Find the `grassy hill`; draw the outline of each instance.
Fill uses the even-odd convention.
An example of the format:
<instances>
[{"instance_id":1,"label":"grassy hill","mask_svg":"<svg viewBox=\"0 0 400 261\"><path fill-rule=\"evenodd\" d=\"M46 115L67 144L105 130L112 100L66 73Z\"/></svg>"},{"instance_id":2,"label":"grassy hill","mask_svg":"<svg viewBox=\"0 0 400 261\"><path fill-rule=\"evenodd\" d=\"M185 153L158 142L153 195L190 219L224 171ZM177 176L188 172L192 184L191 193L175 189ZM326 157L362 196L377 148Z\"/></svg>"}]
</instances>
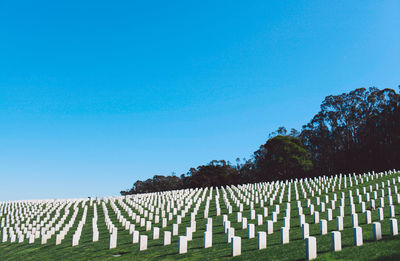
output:
<instances>
[{"instance_id":1,"label":"grassy hill","mask_svg":"<svg viewBox=\"0 0 400 261\"><path fill-rule=\"evenodd\" d=\"M209 215L213 220L213 248L203 248L203 237L206 221L203 217L203 213L206 201L202 202L196 217L197 231L193 233L193 240L188 242L188 252L184 254L178 254L178 236L173 236L171 245L163 246L163 230L171 231L176 218L172 219L164 229L160 226L160 239L152 240L152 231L147 231L136 223L136 230L149 236L148 249L144 251L139 251L139 244L132 244L132 237L117 219L117 214L112 210L109 200L106 204L111 222L118 227L118 241L116 249L109 249L109 234L104 219L104 215L101 206L97 206L99 237L99 242L92 242L92 228L93 206L85 202L88 207L87 217L78 246L71 247L72 237L83 214L83 207L79 203L79 211L73 226L60 245L55 245L55 236L51 237L46 244L41 244L40 239L36 239L33 244L29 244L26 238L23 243L13 242L0 242L0 260L154 260L173 260L177 259L190 260L232 259L239 260L305 260L305 241L302 237L302 232L299 226L297 207L295 198L295 188L291 185L291 215L290 244L281 245L280 241L280 229L283 225L288 189L284 194L277 221L274 225L274 233L267 236L267 249L257 250L257 236L251 239L247 239L247 229L241 229L241 223L236 222L236 212L240 209L231 201L233 212L227 216L235 230L235 235L242 237L242 254L237 257L231 257L231 246L227 241L221 216L228 213L222 195L223 191L219 189L220 194L219 201L221 208L221 215L217 217L215 198L210 201ZM390 174L367 182L349 187L349 179L347 179L347 188L338 189L337 183L334 192L308 197L318 210L315 197L320 196L321 202L326 194L331 201L335 192L338 198L337 205L341 196L341 192L345 192L346 205L342 235L342 252L331 252L331 237L330 232L336 230L336 217L339 213L338 206L333 211L333 220L328 222L328 234L320 235L320 224L314 224L314 220L307 207L307 201L300 192L300 199L306 218L306 222L310 224L310 236L316 236L317 242L318 260L375 260L382 259L400 260L400 236L390 236L389 213L387 188L391 188L397 218L400 213L400 209L394 189L397 184L400 173ZM379 241L373 241L372 224L367 224L356 197L357 187L367 208L370 208L370 202L366 202L366 197L363 193L363 186L369 191L369 185L379 185L378 194L379 198L383 181L385 185L385 206L384 211L385 219L381 221L383 238ZM353 245L353 238L352 221L350 213L348 191L353 191L354 202L359 218L359 225L363 230L364 245L357 247ZM263 225L256 226L256 231L266 231L265 221L270 219L273 209L268 200L265 204L269 211L269 215L263 219ZM186 214L179 226L179 234L184 235L185 227L190 226L190 214ZM243 217L247 217L249 223L256 224L255 220L250 220L250 207L244 204ZM128 213L115 201L124 217L129 218ZM372 221L378 221L377 210L372 210ZM258 203L254 205L257 214L262 214L262 209ZM320 212L320 219L326 219L326 212ZM122 201L126 203L126 197L121 197ZM0 219L6 217L4 212ZM391 182L388 187L387 180ZM67 219L72 215L72 210ZM53 211L50 216L54 215Z\"/></svg>"}]
</instances>

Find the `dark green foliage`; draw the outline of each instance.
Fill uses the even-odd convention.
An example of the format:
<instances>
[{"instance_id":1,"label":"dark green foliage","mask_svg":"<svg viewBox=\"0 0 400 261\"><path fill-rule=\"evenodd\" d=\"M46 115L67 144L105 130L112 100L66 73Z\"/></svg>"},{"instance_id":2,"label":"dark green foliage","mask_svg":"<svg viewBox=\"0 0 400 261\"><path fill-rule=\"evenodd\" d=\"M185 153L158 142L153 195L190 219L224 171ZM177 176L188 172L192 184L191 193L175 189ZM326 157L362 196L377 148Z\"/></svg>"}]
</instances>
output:
<instances>
[{"instance_id":1,"label":"dark green foliage","mask_svg":"<svg viewBox=\"0 0 400 261\"><path fill-rule=\"evenodd\" d=\"M159 175L155 175L152 179L148 179L145 181L139 181L141 180L136 181L131 189L127 191L121 191L122 196L123 195L141 193L156 192L170 190L174 190L183 188L183 184L182 180L178 177L174 176L167 176L167 177Z\"/></svg>"},{"instance_id":2,"label":"dark green foliage","mask_svg":"<svg viewBox=\"0 0 400 261\"><path fill-rule=\"evenodd\" d=\"M150 192L194 187L213 186L221 186L229 184L248 183L264 180L290 179L295 177L316 176L322 174L329 174L355 172L378 171L400 167L400 95L393 89L379 89L374 87L369 89L361 88L339 95L328 95L321 104L321 109L308 124L304 125L301 132L291 128L289 135L286 127L280 127L274 132L269 135L269 140L256 151L250 160L244 160L242 164L238 158L236 166L224 161L211 161L209 164L190 169L186 175L182 174L179 178L174 176L155 176L145 181L137 181L131 190L121 191L122 195L128 194Z\"/></svg>"},{"instance_id":3,"label":"dark green foliage","mask_svg":"<svg viewBox=\"0 0 400 261\"><path fill-rule=\"evenodd\" d=\"M279 135L271 138L254 153L255 157L255 164L258 176L262 181L275 180L281 180L304 176L312 167L311 157L304 147L299 138L288 136L283 136Z\"/></svg>"},{"instance_id":4,"label":"dark green foliage","mask_svg":"<svg viewBox=\"0 0 400 261\"><path fill-rule=\"evenodd\" d=\"M399 167L400 151L400 95L391 89L380 90L376 88L362 88L335 96L331 95L326 97L322 104L321 109L308 124L304 126L300 136L307 148L311 152L315 168L315 173L335 173L352 171L357 172L372 170L381 170Z\"/></svg>"},{"instance_id":5,"label":"dark green foliage","mask_svg":"<svg viewBox=\"0 0 400 261\"><path fill-rule=\"evenodd\" d=\"M238 175L238 171L229 164L222 160L221 161L217 161L213 160L209 164L200 166L196 168L198 169L191 168L188 174L190 181L191 187L219 186L221 186L240 183L240 176Z\"/></svg>"}]
</instances>

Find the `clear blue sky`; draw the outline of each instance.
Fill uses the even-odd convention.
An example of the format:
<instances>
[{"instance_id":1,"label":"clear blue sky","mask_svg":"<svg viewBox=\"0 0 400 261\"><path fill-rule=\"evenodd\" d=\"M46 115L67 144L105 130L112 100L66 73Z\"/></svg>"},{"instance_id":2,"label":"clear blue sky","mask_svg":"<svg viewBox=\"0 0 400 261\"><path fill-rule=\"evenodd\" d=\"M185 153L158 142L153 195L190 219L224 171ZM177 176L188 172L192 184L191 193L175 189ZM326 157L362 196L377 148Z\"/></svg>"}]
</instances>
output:
<instances>
[{"instance_id":1,"label":"clear blue sky","mask_svg":"<svg viewBox=\"0 0 400 261\"><path fill-rule=\"evenodd\" d=\"M325 96L349 91L359 87L397 88L400 83L400 1L110 1L0 1L0 200L118 195L119 191L130 188L135 180L151 177L155 174L187 173L188 169L218 158L234 161L236 157L247 158L267 139L269 133L281 126L299 129L311 119Z\"/></svg>"}]
</instances>

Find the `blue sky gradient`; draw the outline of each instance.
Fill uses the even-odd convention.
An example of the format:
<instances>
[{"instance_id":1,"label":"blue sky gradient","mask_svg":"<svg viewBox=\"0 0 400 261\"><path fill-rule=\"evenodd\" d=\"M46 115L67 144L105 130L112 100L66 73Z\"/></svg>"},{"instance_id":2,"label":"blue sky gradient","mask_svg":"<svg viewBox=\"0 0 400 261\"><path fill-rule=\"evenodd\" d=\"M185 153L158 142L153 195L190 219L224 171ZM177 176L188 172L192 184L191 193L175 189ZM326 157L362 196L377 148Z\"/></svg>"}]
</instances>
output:
<instances>
[{"instance_id":1,"label":"blue sky gradient","mask_svg":"<svg viewBox=\"0 0 400 261\"><path fill-rule=\"evenodd\" d=\"M247 158L268 139L268 134L282 125L299 129L313 117L325 96L345 92L361 87L397 88L400 83L400 1L392 1L117 1L1 1L0 9L0 200L117 195L121 190L130 188L135 180L148 178L156 174L186 173L188 169L218 158L234 161L236 157Z\"/></svg>"}]
</instances>

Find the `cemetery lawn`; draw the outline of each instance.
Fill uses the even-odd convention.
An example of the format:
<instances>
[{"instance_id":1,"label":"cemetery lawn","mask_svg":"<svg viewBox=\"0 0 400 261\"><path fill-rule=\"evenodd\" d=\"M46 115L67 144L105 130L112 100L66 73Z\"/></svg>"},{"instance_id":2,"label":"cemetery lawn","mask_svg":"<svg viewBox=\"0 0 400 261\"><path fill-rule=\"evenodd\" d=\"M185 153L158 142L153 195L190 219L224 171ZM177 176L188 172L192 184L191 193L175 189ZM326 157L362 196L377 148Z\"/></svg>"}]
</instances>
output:
<instances>
[{"instance_id":1,"label":"cemetery lawn","mask_svg":"<svg viewBox=\"0 0 400 261\"><path fill-rule=\"evenodd\" d=\"M222 215L228 213L221 195L220 197L221 215L216 217L215 199L210 202L209 217L213 217L213 246L207 249L203 248L203 234L205 230L206 219L202 218L205 200L200 207L196 217L197 231L193 233L193 240L188 242L188 253L178 255L178 236L172 236L172 245L163 246L163 231L172 231L172 225L177 219L169 220L166 228L162 228L160 223L160 239L152 240L152 231L147 231L136 223L136 229L141 233L149 236L147 251L139 251L139 244L132 244L132 236L123 228L111 206L107 203L108 213L114 225L118 227L118 240L116 249L109 249L109 234L104 219L104 214L100 205L97 209L98 216L99 242L92 242L92 227L93 207L88 207L87 217L78 246L71 247L72 236L76 229L84 209L79 205L80 209L74 225L70 230L60 245L55 245L55 235L48 240L47 244L41 245L40 239L36 239L34 244L29 244L26 238L23 243L0 242L0 260L146 260L218 260L222 259L245 260L305 260L305 242L302 238L302 232L299 225L296 202L294 198L294 186L292 186L290 242L284 245L280 244L280 229L283 225L283 218L285 214L287 190L279 211L278 220L274 225L274 233L267 236L267 249L257 250L257 231L266 231L265 221L271 219L272 207L265 203L268 208L269 215L263 219L263 225L255 226L256 237L251 239L247 239L247 229L241 229L241 223L236 222L236 213L239 209L232 203L233 213L228 216L231 222L231 226L235 228L235 236L242 237L242 252L240 256L231 257L231 245L227 242L222 223ZM363 231L364 245L357 247L353 245L353 232L347 192L349 188L328 193L330 200L336 192L339 201L341 191L346 193L346 204L344 220L344 229L341 233L342 241L342 251L336 252L331 252L331 231L336 231L336 217L339 213L338 202L336 207L333 211L333 220L328 222L328 234L321 236L319 223L315 225L306 204L306 199L300 197L306 220L310 227L310 236L317 237L317 260L400 260L400 236L390 236L388 199L385 193L384 221L380 221L382 229L382 240L373 242L372 224L367 224L363 214L355 196L355 191L358 187L365 203L366 197L362 193L362 188L371 185L379 184L379 192L381 188L381 182L396 178L396 185L391 184L393 200L397 218L400 214L400 207L393 190L393 186L398 186L397 179L400 173L396 173L356 185L350 188L353 192L354 201L359 218L359 225ZM179 235L184 235L186 227L190 225L190 215L186 215L179 226ZM250 207L244 204L243 217L248 217L248 223L256 224L256 220L250 220ZM377 210L372 210L372 222L378 221ZM255 204L256 214L262 214L262 209L259 204ZM320 219L326 219L326 212L320 212ZM129 217L127 213L116 203L123 215ZM370 202L366 202L367 210L370 206ZM321 202L325 194L321 193ZM311 202L315 205L315 197ZM72 216L72 210L67 219ZM61 212L59 219L65 213ZM318 212L320 207L315 206Z\"/></svg>"}]
</instances>

